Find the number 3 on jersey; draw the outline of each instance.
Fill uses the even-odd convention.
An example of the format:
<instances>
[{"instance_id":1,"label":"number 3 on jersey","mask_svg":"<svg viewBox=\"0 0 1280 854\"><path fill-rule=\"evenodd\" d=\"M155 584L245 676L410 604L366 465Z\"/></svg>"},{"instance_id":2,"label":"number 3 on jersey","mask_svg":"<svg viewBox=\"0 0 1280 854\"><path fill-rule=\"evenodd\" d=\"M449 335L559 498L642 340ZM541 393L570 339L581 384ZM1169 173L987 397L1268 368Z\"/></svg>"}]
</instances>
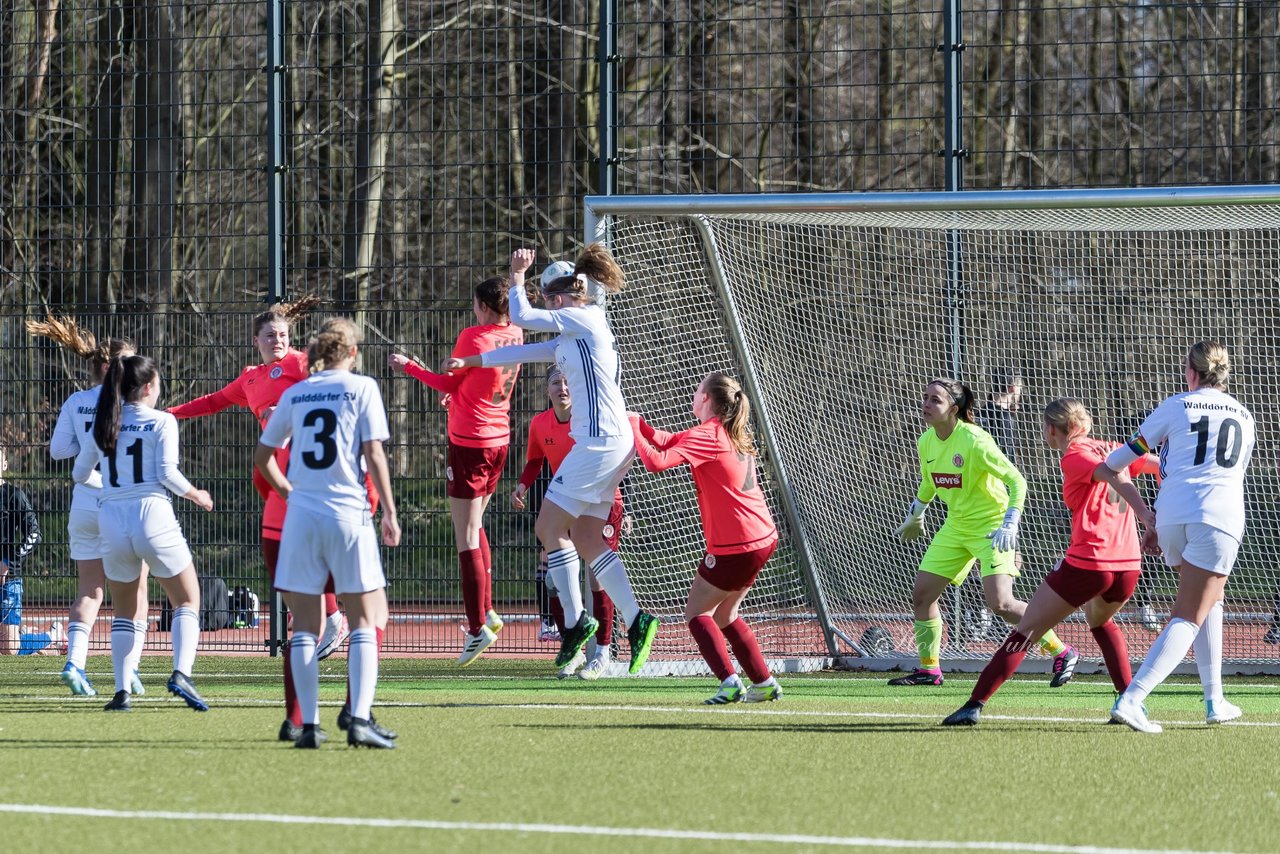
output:
<instances>
[{"instance_id":1,"label":"number 3 on jersey","mask_svg":"<svg viewBox=\"0 0 1280 854\"><path fill-rule=\"evenodd\" d=\"M1225 418L1220 425L1215 445L1215 461L1220 468L1231 468L1239 461L1243 437L1243 432L1240 423L1232 418ZM1203 416L1190 424L1190 429L1197 437L1194 465L1198 466L1204 464L1208 455L1210 420L1208 416Z\"/></svg>"},{"instance_id":2,"label":"number 3 on jersey","mask_svg":"<svg viewBox=\"0 0 1280 854\"><path fill-rule=\"evenodd\" d=\"M315 409L306 413L302 421L303 427L315 430L309 437L309 446L301 455L301 460L308 468L316 470L330 468L338 459L338 450L335 438L338 422L336 413L328 409Z\"/></svg>"}]
</instances>

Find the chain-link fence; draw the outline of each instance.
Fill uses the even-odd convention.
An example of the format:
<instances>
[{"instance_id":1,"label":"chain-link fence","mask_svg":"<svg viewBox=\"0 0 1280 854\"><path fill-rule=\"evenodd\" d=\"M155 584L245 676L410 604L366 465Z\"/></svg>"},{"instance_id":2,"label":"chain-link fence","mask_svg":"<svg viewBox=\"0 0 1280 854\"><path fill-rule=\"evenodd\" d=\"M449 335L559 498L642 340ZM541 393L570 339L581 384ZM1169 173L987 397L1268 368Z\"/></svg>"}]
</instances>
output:
<instances>
[{"instance_id":1,"label":"chain-link fence","mask_svg":"<svg viewBox=\"0 0 1280 854\"><path fill-rule=\"evenodd\" d=\"M0 441L14 449L9 478L32 493L46 536L26 567L29 615L43 619L64 611L73 573L63 544L69 481L43 450L59 403L87 374L73 359L27 337L19 320L52 312L75 314L98 334L127 334L161 361L169 403L214 390L255 360L248 320L274 281L288 296L317 293L332 311L358 314L370 332L365 365L378 374L392 342L434 363L466 324L470 285L503 268L513 246L535 245L543 262L574 253L582 228L581 197L607 184L624 193L944 189L947 163L962 165L961 188L1277 182L1280 9L1270 3L945 2L960 24L949 32L937 3L724 2L640 3L275 2L187 4L39 0L0 11L0 379ZM394 474L409 527L407 544L387 557L399 626L390 649L457 649L455 556L440 479L444 417L430 395L406 379L383 383L399 425L393 449ZM262 595L265 582L257 553L257 504L247 475L255 421L236 411L184 426L184 465L220 502L213 515L182 514L201 566ZM505 481L490 513L498 599L517 617L509 649L533 650L533 552L528 516L507 511ZM512 460L521 458L525 417L542 406L540 383L521 383ZM961 74L949 98L943 60L958 55ZM955 150L943 152L948 118L959 121ZM235 636L234 643L258 649L262 628Z\"/></svg>"}]
</instances>

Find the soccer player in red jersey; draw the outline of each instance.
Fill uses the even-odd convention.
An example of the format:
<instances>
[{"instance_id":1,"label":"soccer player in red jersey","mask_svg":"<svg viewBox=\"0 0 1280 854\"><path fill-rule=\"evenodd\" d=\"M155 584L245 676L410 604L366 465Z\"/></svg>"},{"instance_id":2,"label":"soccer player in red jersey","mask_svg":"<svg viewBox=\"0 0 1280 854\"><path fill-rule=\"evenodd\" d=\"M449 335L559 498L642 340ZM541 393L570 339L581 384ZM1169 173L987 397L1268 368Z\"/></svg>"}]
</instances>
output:
<instances>
[{"instance_id":1,"label":"soccer player in red jersey","mask_svg":"<svg viewBox=\"0 0 1280 854\"><path fill-rule=\"evenodd\" d=\"M1132 678L1126 640L1112 619L1134 593L1141 572L1142 549L1135 524L1136 489L1129 478L1143 473L1156 474L1160 460L1150 453L1136 460L1120 475L1114 488L1098 469L1117 445L1088 437L1093 422L1088 409L1078 400L1063 398L1052 401L1044 411L1043 435L1047 445L1061 454L1064 502L1072 514L1071 538L1064 557L1036 590L1015 630L1009 634L979 678L967 703L943 721L944 725L977 725L983 706L1023 661L1031 642L1081 607L1118 693L1124 693ZM1155 518L1144 509L1143 525L1150 527Z\"/></svg>"},{"instance_id":2,"label":"soccer player in red jersey","mask_svg":"<svg viewBox=\"0 0 1280 854\"><path fill-rule=\"evenodd\" d=\"M249 408L263 429L283 392L309 375L306 353L290 347L291 330L296 319L319 303L318 297L306 296L291 304L277 303L253 319L253 342L262 359L261 364L247 366L238 377L218 391L167 409L179 420L215 414L233 406ZM253 484L265 502L261 525L261 547L269 578L273 584L287 505L255 468L253 472ZM335 652L347 634L347 625L333 592L324 595L326 620L320 648L322 659ZM283 656L286 720L281 727L280 740L295 741L301 726L301 711L297 703L288 655ZM277 452L277 462L283 472L287 470L289 453L285 447Z\"/></svg>"},{"instance_id":3,"label":"soccer player in red jersey","mask_svg":"<svg viewBox=\"0 0 1280 854\"><path fill-rule=\"evenodd\" d=\"M776 547L779 536L757 479L754 448L749 425L750 403L737 381L724 372L711 372L693 394L692 410L700 425L676 434L656 430L637 416L632 419L637 455L648 471L658 472L687 463L692 469L707 550L694 578L685 611L689 629L709 667L721 681L719 692L704 702L709 705L779 700L783 694L763 657L753 632L739 614L739 606ZM753 685L746 689L724 648L726 639Z\"/></svg>"},{"instance_id":4,"label":"soccer player in red jersey","mask_svg":"<svg viewBox=\"0 0 1280 854\"><path fill-rule=\"evenodd\" d=\"M403 355L392 353L388 363L448 397L448 440L446 484L459 559L464 607L467 621L467 637L457 663L466 667L492 644L504 624L492 607L492 558L482 516L495 491L504 466L510 442L510 399L520 366L462 369L443 374L432 373ZM474 290L473 311L479 325L464 328L458 337L451 358L460 359L523 342L523 330L509 322L507 279L495 276L480 283Z\"/></svg>"},{"instance_id":5,"label":"soccer player in red jersey","mask_svg":"<svg viewBox=\"0 0 1280 854\"><path fill-rule=\"evenodd\" d=\"M539 476L545 461L553 476L575 442L569 434L572 402L567 382L560 370L553 366L547 370L547 393L552 406L532 419L529 427L526 463L511 497L512 506L521 510L526 508L526 495ZM593 616L600 624L595 634L596 650L589 662L581 651L557 673L560 679L576 674L582 679L592 682L605 674L610 663L612 630L615 612L614 604L594 577L590 576L593 604ZM603 529L603 539L610 549L617 550L624 525L625 513L620 487L615 493L612 511ZM564 613L553 584L546 577L538 582L546 585L551 595L551 611L558 631L564 632Z\"/></svg>"}]
</instances>

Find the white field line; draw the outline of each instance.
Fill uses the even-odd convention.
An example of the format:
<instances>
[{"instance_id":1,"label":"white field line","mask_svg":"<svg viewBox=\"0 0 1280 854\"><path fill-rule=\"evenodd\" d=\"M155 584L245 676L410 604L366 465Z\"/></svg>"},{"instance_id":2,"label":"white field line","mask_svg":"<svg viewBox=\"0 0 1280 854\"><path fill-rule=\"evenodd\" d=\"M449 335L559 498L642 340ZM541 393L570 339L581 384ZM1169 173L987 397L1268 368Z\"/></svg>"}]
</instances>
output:
<instances>
[{"instance_id":1,"label":"white field line","mask_svg":"<svg viewBox=\"0 0 1280 854\"><path fill-rule=\"evenodd\" d=\"M1002 851L1053 854L1230 854L1226 852L1195 851L1184 849L1146 849L988 841L927 840L709 831L660 828L623 827L509 822L465 822L416 819L375 818L239 813L216 813L107 809L30 804L0 804L0 813L68 816L67 817L186 822L197 821L291 825L318 825L389 829L515 833L626 838L643 838L857 848Z\"/></svg>"},{"instance_id":2,"label":"white field line","mask_svg":"<svg viewBox=\"0 0 1280 854\"><path fill-rule=\"evenodd\" d=\"M938 713L914 712L829 711L749 707L679 707L644 705L619 705L556 703L476 703L379 701L375 704L379 708L430 709L445 711L452 709L485 710L565 711L727 716L742 715L758 717L852 719L912 720L939 721ZM1091 717L1012 715L984 713L981 719L1033 723L1106 724L1105 714L1101 712ZM216 710L220 705L227 708L280 705L280 699L246 698L215 698L210 705ZM7 701L0 697L0 705L17 701L55 702L68 701L74 705L98 699L59 695L55 696L25 696ZM133 705L172 704L180 701L164 696L154 696L131 697ZM1217 726L1280 728L1280 722L1237 720ZM1159 718L1161 724L1177 727L1206 727L1204 719L1174 720ZM320 706L338 708L344 703L333 701L320 701Z\"/></svg>"}]
</instances>

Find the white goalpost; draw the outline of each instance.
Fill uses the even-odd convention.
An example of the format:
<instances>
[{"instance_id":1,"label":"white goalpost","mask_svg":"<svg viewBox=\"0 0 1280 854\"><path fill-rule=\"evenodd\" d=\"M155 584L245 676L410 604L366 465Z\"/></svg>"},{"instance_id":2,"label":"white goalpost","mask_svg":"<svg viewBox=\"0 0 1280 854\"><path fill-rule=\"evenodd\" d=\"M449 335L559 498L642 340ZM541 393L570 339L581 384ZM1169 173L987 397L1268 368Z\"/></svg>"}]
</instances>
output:
<instances>
[{"instance_id":1,"label":"white goalpost","mask_svg":"<svg viewBox=\"0 0 1280 854\"><path fill-rule=\"evenodd\" d=\"M1231 349L1234 368L1231 389L1258 419L1260 440L1248 474L1249 522L1237 569L1228 586L1224 657L1228 672L1280 672L1280 647L1270 642L1276 601L1280 471L1266 425L1276 424L1280 375L1280 186L1134 190L786 195L587 197L588 240L605 240L627 273L629 286L608 305L624 364L623 384L629 405L664 430L691 427L690 396L707 371L726 368L741 378L752 399L764 483L784 540L743 608L769 659L794 669L838 662L870 668L910 667L915 658L909 592L925 541L903 546L893 533L916 490L920 395L928 379L949 374L967 383L989 407L1012 372L1023 377L1023 397L1001 415L1013 430L1001 439L1030 486L1020 545L1023 570L1015 591L1024 600L1060 557L1070 535L1056 457L1040 439L1042 406L1058 396L1078 397L1093 411L1098 438L1123 440L1158 402L1181 389L1181 359L1190 342L1216 336ZM688 473L652 475L637 470L629 480L628 505L637 525L622 550L642 602L665 620L654 662L697 661L696 650L680 628L684 598L702 546L697 510ZM945 601L944 667L970 670L988 659L1005 628L985 629L975 576ZM1169 611L1177 578L1159 559L1148 558L1138 597L1118 618L1135 658L1141 658ZM1062 625L1060 634L1097 665L1099 655L1082 620ZM936 507L927 522L931 532L942 519Z\"/></svg>"}]
</instances>

